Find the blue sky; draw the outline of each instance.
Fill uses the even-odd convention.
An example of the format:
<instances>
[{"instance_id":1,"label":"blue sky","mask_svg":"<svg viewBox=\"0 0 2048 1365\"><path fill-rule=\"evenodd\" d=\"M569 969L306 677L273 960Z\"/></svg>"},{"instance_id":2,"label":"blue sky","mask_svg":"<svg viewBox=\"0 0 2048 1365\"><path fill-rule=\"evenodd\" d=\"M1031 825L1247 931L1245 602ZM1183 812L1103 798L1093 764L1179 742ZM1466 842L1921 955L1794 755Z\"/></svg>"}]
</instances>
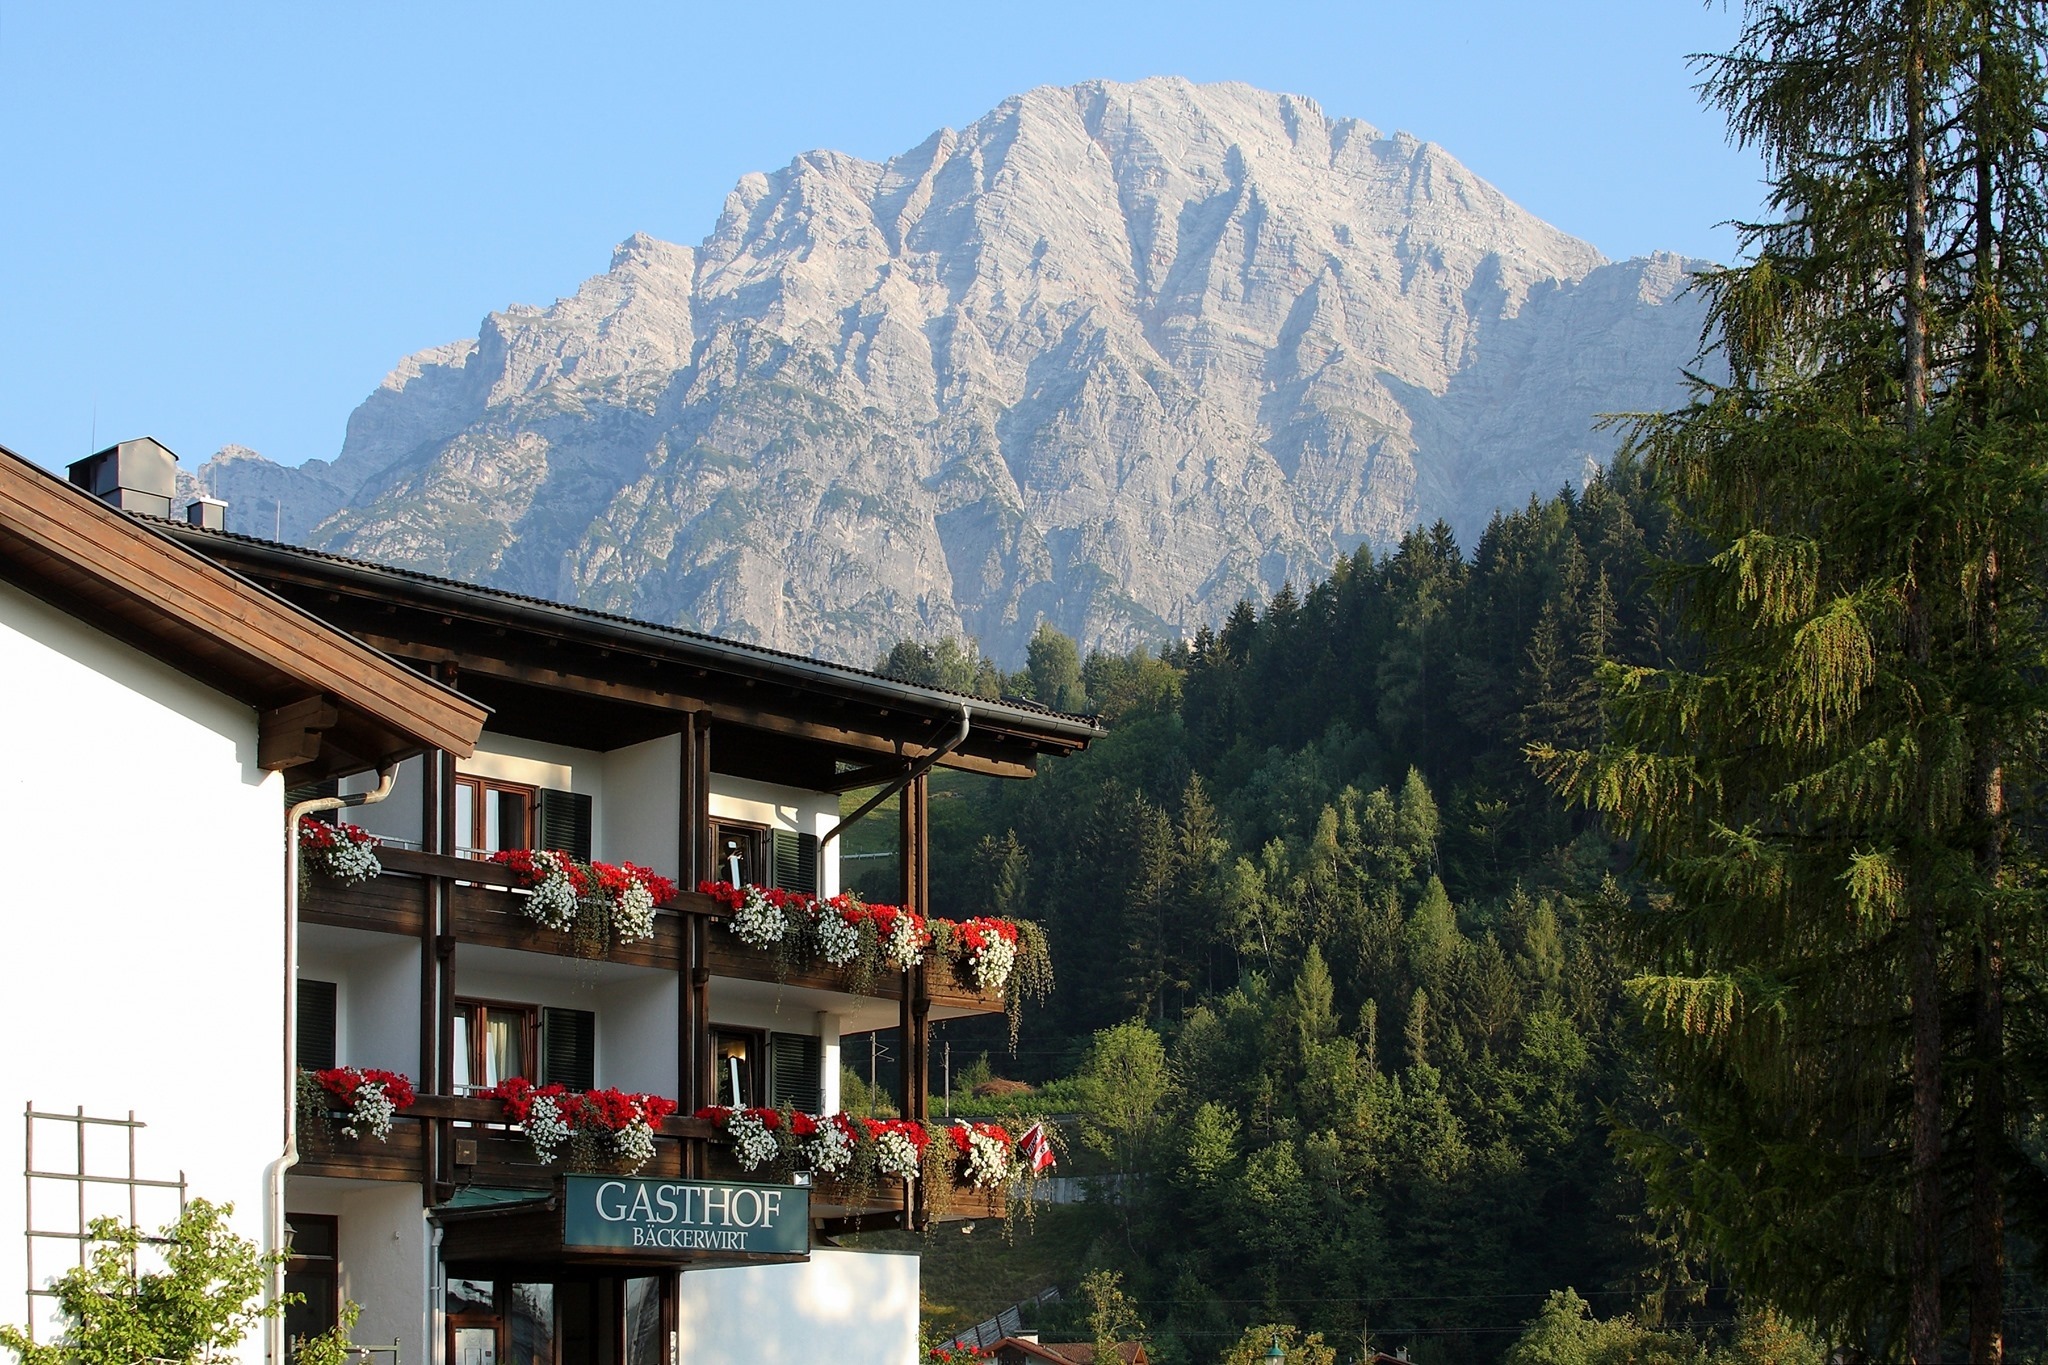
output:
<instances>
[{"instance_id":1,"label":"blue sky","mask_svg":"<svg viewBox=\"0 0 2048 1365\"><path fill-rule=\"evenodd\" d=\"M286 463L338 453L348 414L403 354L473 333L485 312L514 303L545 304L607 267L611 245L636 231L692 244L704 237L734 180L818 146L883 159L1030 86L1170 74L1309 94L1329 112L1435 141L1531 211L1617 257L1663 248L1726 259L1734 239L1716 223L1755 211L1757 160L1727 146L1719 120L1696 105L1686 54L1727 45L1737 14L1692 0L1351 0L1347 3L992 3L709 6L695 4L121 5L0 3L0 444L55 467L120 438L153 433L195 465L224 443L242 443Z\"/></svg>"}]
</instances>

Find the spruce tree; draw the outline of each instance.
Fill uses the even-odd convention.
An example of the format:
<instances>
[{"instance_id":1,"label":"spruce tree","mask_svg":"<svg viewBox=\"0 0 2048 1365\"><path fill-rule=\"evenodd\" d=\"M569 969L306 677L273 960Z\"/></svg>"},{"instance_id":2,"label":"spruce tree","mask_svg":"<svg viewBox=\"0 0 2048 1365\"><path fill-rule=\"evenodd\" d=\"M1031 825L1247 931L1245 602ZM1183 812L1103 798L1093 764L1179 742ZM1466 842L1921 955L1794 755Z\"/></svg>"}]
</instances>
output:
<instances>
[{"instance_id":1,"label":"spruce tree","mask_svg":"<svg viewBox=\"0 0 2048 1365\"><path fill-rule=\"evenodd\" d=\"M1633 839L1672 897L1637 925L1648 968L1632 983L1677 1100L1678 1133L1631 1136L1655 1197L1751 1290L1854 1341L1933 1363L1945 1333L1967 1319L1972 1361L1998 1361L2011 1136L2005 987L2016 931L2034 942L2031 902L2014 854L2037 778L2042 638L2035 593L2041 562L2044 229L2042 3L2013 0L1751 0L1736 48L1705 63L1705 96L1768 162L1774 217L1744 229L1750 262L1707 277L1713 331L1730 371L1685 410L1639 424L1639 446L1706 555L1665 575L1692 631L1688 666L1609 670L1611 740L1581 752L1531 746L1540 771ZM1963 1313L1945 1281L1971 1286Z\"/></svg>"}]
</instances>

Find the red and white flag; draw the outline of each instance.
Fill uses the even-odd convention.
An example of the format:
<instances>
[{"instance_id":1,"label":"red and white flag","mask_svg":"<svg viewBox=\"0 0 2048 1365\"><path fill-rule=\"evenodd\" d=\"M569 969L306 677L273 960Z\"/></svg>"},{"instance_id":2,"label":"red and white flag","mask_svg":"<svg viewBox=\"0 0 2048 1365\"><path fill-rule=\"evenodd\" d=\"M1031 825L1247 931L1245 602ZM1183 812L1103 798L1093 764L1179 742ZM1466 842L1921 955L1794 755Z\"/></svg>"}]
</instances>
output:
<instances>
[{"instance_id":1,"label":"red and white flag","mask_svg":"<svg viewBox=\"0 0 2048 1365\"><path fill-rule=\"evenodd\" d=\"M1019 1138L1018 1147L1020 1154L1029 1164L1034 1173L1041 1173L1055 1164L1055 1156L1052 1145L1045 1133L1043 1122L1035 1123Z\"/></svg>"}]
</instances>

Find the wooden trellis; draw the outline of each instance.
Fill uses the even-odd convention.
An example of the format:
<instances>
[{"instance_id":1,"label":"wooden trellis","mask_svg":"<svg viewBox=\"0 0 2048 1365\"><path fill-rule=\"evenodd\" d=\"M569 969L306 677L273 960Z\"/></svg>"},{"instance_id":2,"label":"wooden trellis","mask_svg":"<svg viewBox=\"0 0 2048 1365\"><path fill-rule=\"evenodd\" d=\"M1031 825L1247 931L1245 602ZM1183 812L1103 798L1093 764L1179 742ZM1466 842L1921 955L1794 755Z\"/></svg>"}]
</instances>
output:
<instances>
[{"instance_id":1,"label":"wooden trellis","mask_svg":"<svg viewBox=\"0 0 2048 1365\"><path fill-rule=\"evenodd\" d=\"M144 1191L175 1191L179 1215L185 1208L188 1187L182 1170L176 1180L148 1179L138 1173L137 1133L147 1125L130 1112L124 1120L91 1116L81 1107L71 1114L39 1112L32 1101L25 1108L25 1225L29 1337L34 1340L40 1300L55 1297L47 1282L69 1268L86 1264L90 1219L106 1207L88 1197L95 1187L125 1189L127 1223L139 1228ZM88 1133L97 1127L124 1130L125 1171L97 1169L104 1161L104 1146L88 1143ZM38 1127L69 1126L71 1132L53 1144L46 1133L43 1149L46 1162L60 1166L68 1153L72 1169L47 1169L38 1162ZM69 1256L55 1255L61 1244L69 1242L73 1250Z\"/></svg>"}]
</instances>

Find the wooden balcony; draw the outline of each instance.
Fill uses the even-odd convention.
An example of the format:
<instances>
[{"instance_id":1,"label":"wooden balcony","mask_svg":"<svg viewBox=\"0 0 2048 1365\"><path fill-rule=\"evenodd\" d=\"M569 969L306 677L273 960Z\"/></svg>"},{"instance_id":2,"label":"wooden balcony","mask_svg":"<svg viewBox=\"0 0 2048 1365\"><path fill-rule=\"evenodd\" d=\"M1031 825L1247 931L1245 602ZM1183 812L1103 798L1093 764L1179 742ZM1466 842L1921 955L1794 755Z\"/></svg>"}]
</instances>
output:
<instances>
[{"instance_id":1,"label":"wooden balcony","mask_svg":"<svg viewBox=\"0 0 2048 1365\"><path fill-rule=\"evenodd\" d=\"M438 1127L445 1161L455 1185L545 1191L554 1189L565 1168L561 1160L540 1164L525 1134L506 1125L502 1106L493 1099L423 1095L395 1120L387 1140L341 1138L336 1115L329 1135L314 1128L300 1133L301 1158L291 1171L294 1176L363 1180L420 1182L425 1168L425 1138L430 1126ZM702 1146L704 1178L759 1183L771 1177L743 1170L712 1123L673 1115L656 1130L656 1157L635 1173L647 1178L683 1178L689 1147ZM857 1224L872 1229L904 1225L910 1203L904 1181L881 1179L857 1199L841 1180L817 1179L812 1185L812 1220L831 1233ZM989 1202L962 1190L947 1218L980 1216Z\"/></svg>"},{"instance_id":2,"label":"wooden balcony","mask_svg":"<svg viewBox=\"0 0 2048 1365\"><path fill-rule=\"evenodd\" d=\"M315 876L300 904L305 922L344 928L419 937L426 925L430 878L446 880L450 923L456 943L512 949L559 957L586 957L668 971L682 971L687 942L687 916L701 915L712 921L707 937L706 963L713 977L779 984L892 1001L902 1001L907 985L922 992L937 1009L973 1013L1001 1012L1001 996L974 991L947 963L927 961L914 976L882 970L857 991L851 970L813 962L780 969L776 955L741 944L722 925L731 915L723 904L693 891L681 892L657 908L653 939L631 944L611 944L594 954L568 934L536 924L521 914L515 876L495 863L386 847L378 851L385 875L355 887L340 887Z\"/></svg>"}]
</instances>

